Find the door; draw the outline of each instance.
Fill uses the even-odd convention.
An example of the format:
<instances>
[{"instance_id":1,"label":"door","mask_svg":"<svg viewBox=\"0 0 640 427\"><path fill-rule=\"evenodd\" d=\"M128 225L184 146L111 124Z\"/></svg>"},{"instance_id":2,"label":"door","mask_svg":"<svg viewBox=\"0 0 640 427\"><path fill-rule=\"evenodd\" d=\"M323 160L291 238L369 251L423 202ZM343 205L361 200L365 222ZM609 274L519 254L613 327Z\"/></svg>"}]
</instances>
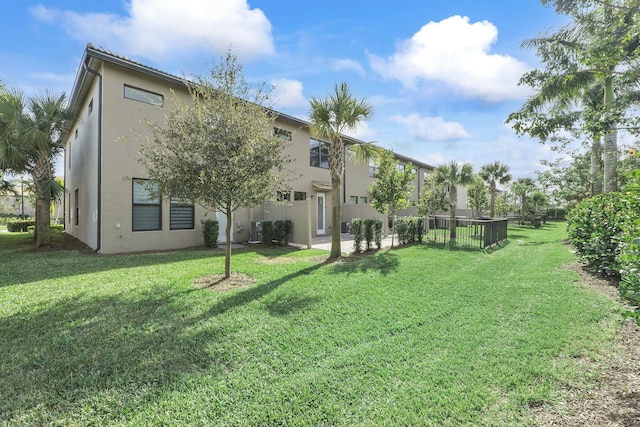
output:
<instances>
[{"instance_id":1,"label":"door","mask_svg":"<svg viewBox=\"0 0 640 427\"><path fill-rule=\"evenodd\" d=\"M324 235L326 231L325 222L326 224L326 202L325 193L317 193L317 235Z\"/></svg>"},{"instance_id":2,"label":"door","mask_svg":"<svg viewBox=\"0 0 640 427\"><path fill-rule=\"evenodd\" d=\"M221 245L226 243L226 231L227 221L226 214L220 211L216 212L216 218L218 222L219 226L219 231L218 229L219 234L218 241ZM231 230L231 239L233 242L233 227Z\"/></svg>"}]
</instances>

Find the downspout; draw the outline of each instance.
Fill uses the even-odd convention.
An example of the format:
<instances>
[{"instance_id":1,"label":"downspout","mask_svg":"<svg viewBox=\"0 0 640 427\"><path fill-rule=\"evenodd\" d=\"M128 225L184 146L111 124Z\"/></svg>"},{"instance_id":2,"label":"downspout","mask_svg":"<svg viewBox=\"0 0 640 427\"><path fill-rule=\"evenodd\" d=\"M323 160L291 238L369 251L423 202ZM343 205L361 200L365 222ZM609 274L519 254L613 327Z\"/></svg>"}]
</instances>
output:
<instances>
[{"instance_id":1,"label":"downspout","mask_svg":"<svg viewBox=\"0 0 640 427\"><path fill-rule=\"evenodd\" d=\"M343 151L344 166L343 173L343 204L346 204L347 191L346 184L346 167L347 163L346 150L346 144L344 144Z\"/></svg>"},{"instance_id":2,"label":"downspout","mask_svg":"<svg viewBox=\"0 0 640 427\"><path fill-rule=\"evenodd\" d=\"M98 104L98 118L97 161L97 225L96 229L97 235L97 242L95 252L99 253L101 246L101 206L102 194L101 190L102 186L101 179L102 181L102 116L103 104L102 100L103 88L102 76L99 72L88 67L87 63L89 59L89 58L82 64L85 70L97 76L99 81Z\"/></svg>"}]
</instances>

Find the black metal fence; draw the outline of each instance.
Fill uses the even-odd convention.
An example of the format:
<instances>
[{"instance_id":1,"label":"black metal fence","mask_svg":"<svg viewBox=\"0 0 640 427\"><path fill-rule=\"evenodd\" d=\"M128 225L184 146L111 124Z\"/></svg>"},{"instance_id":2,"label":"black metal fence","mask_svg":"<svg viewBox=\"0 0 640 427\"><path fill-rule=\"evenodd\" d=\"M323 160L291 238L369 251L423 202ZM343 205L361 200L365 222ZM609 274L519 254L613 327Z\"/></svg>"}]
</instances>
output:
<instances>
[{"instance_id":1,"label":"black metal fence","mask_svg":"<svg viewBox=\"0 0 640 427\"><path fill-rule=\"evenodd\" d=\"M488 249L499 243L507 240L508 219L474 219L456 218L456 237L452 240L450 230L450 217L438 217L429 220L429 228L426 234L426 241L430 242L454 245L457 247Z\"/></svg>"}]
</instances>

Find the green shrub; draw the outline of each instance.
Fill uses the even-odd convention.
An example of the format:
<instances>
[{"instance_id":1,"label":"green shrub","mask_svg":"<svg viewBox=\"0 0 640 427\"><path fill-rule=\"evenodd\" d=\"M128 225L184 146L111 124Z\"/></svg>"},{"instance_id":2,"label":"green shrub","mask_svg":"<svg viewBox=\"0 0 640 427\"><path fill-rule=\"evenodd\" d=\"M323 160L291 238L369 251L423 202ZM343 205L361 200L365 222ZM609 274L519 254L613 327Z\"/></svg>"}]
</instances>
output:
<instances>
[{"instance_id":1,"label":"green shrub","mask_svg":"<svg viewBox=\"0 0 640 427\"><path fill-rule=\"evenodd\" d=\"M201 220L202 228L202 234L204 239L204 243L206 247L211 248L217 248L218 244L219 226L219 221L212 219L207 219L205 220Z\"/></svg>"},{"instance_id":2,"label":"green shrub","mask_svg":"<svg viewBox=\"0 0 640 427\"><path fill-rule=\"evenodd\" d=\"M634 313L627 313L630 317L634 317L640 323L640 214L640 170L635 170L629 178L631 182L626 186L622 194L627 202L628 209L624 214L624 222L622 226L622 231L620 239L618 260L620 271L621 280L619 286L621 294L628 302L636 307Z\"/></svg>"},{"instance_id":3,"label":"green shrub","mask_svg":"<svg viewBox=\"0 0 640 427\"><path fill-rule=\"evenodd\" d=\"M11 220L7 222L7 230L10 232L27 232L30 225L31 226L35 226L35 221L27 219L14 219L16 220Z\"/></svg>"},{"instance_id":4,"label":"green shrub","mask_svg":"<svg viewBox=\"0 0 640 427\"><path fill-rule=\"evenodd\" d=\"M365 219L363 224L364 228L363 236L365 241L365 246L367 251L372 248L372 242L374 242L375 226L374 227L375 219Z\"/></svg>"},{"instance_id":5,"label":"green shrub","mask_svg":"<svg viewBox=\"0 0 640 427\"><path fill-rule=\"evenodd\" d=\"M283 242L285 246L289 244L289 240L293 229L293 225L291 220L285 220L284 223L284 238Z\"/></svg>"},{"instance_id":6,"label":"green shrub","mask_svg":"<svg viewBox=\"0 0 640 427\"><path fill-rule=\"evenodd\" d=\"M274 233L274 229L272 221L261 221L261 228L262 244L264 244L271 245L273 240Z\"/></svg>"},{"instance_id":7,"label":"green shrub","mask_svg":"<svg viewBox=\"0 0 640 427\"><path fill-rule=\"evenodd\" d=\"M569 237L578 256L587 262L588 266L593 270L608 276L619 276L619 267L617 258L618 252L618 244L621 234L626 212L628 211L627 201L618 192L599 195L584 201L569 213L567 223Z\"/></svg>"},{"instance_id":8,"label":"green shrub","mask_svg":"<svg viewBox=\"0 0 640 427\"><path fill-rule=\"evenodd\" d=\"M415 242L422 242L423 237L422 234L422 230L424 225L422 217L400 217L395 219L395 227L394 231L397 233L399 244L405 244Z\"/></svg>"},{"instance_id":9,"label":"green shrub","mask_svg":"<svg viewBox=\"0 0 640 427\"><path fill-rule=\"evenodd\" d=\"M288 245L288 243L292 227L292 220L278 220L273 223L272 236L272 240L277 242L277 245L281 246L284 245Z\"/></svg>"},{"instance_id":10,"label":"green shrub","mask_svg":"<svg viewBox=\"0 0 640 427\"><path fill-rule=\"evenodd\" d=\"M381 219L377 219L373 220L373 235L376 247L379 249L381 248L382 240L382 228L383 224Z\"/></svg>"},{"instance_id":11,"label":"green shrub","mask_svg":"<svg viewBox=\"0 0 640 427\"><path fill-rule=\"evenodd\" d=\"M351 222L352 231L354 236L354 252L358 253L362 252L363 226L363 222L362 219L358 218L354 218Z\"/></svg>"},{"instance_id":12,"label":"green shrub","mask_svg":"<svg viewBox=\"0 0 640 427\"><path fill-rule=\"evenodd\" d=\"M398 244L402 245L408 243L409 224L409 220L405 217L398 217L394 219L393 228L393 233L397 234L398 238Z\"/></svg>"}]
</instances>

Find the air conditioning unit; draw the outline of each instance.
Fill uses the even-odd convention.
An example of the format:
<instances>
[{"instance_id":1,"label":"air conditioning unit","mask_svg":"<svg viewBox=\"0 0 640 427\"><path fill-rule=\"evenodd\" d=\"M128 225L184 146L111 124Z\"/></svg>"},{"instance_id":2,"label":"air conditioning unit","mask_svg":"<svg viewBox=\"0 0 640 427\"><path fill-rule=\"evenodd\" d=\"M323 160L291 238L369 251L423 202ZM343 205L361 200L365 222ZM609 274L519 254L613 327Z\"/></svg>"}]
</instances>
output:
<instances>
[{"instance_id":1,"label":"air conditioning unit","mask_svg":"<svg viewBox=\"0 0 640 427\"><path fill-rule=\"evenodd\" d=\"M250 236L249 243L261 243L261 221L252 221L251 223Z\"/></svg>"}]
</instances>

